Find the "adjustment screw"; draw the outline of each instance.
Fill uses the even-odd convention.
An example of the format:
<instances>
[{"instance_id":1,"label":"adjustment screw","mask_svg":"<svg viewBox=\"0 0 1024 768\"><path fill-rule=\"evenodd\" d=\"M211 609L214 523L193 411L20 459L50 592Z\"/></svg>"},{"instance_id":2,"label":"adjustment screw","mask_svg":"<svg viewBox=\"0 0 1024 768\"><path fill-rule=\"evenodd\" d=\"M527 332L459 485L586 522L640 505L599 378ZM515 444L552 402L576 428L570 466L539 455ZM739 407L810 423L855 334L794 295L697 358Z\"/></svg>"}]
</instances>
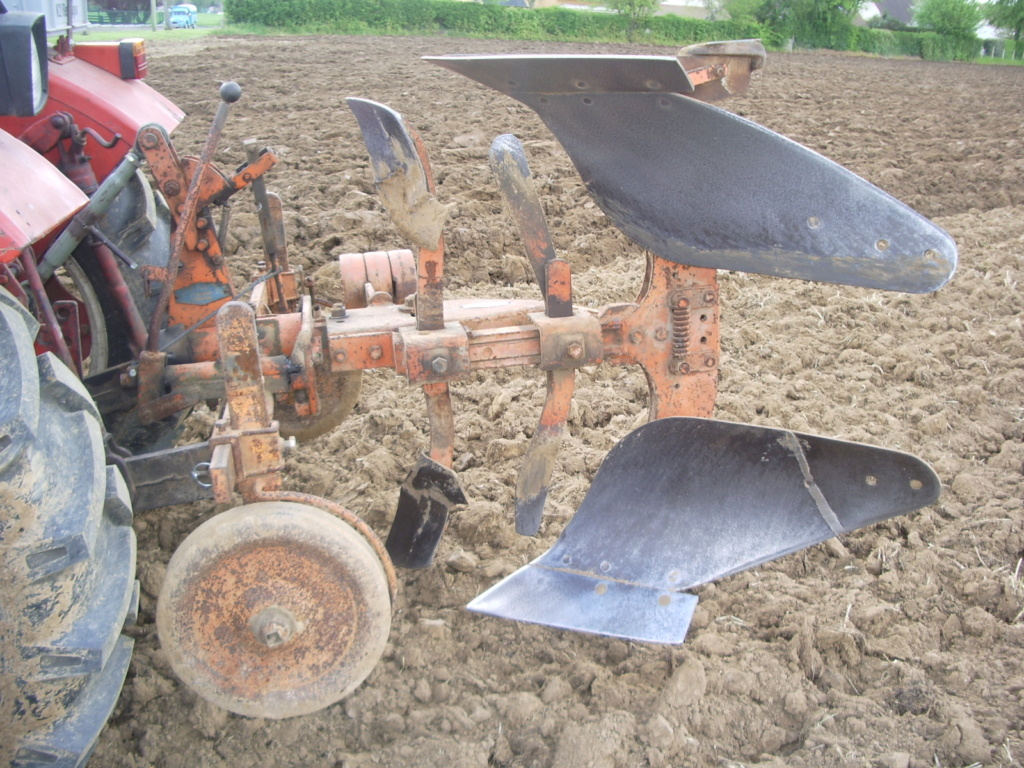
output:
<instances>
[{"instance_id":1,"label":"adjustment screw","mask_svg":"<svg viewBox=\"0 0 1024 768\"><path fill-rule=\"evenodd\" d=\"M346 305L342 302L337 302L332 305L331 310L331 318L337 320L344 319L347 315L347 310Z\"/></svg>"}]
</instances>

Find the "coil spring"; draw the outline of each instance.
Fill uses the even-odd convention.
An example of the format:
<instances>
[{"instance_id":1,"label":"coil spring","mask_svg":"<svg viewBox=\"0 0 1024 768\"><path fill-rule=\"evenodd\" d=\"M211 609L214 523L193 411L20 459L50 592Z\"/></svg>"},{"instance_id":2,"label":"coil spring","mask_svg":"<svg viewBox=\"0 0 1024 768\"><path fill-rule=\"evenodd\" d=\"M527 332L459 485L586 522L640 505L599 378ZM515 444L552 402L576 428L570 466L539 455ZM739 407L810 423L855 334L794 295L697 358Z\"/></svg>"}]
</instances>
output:
<instances>
[{"instance_id":1,"label":"coil spring","mask_svg":"<svg viewBox=\"0 0 1024 768\"><path fill-rule=\"evenodd\" d=\"M672 360L681 362L686 360L689 351L690 313L688 303L681 306L679 302L674 302L671 308L672 338Z\"/></svg>"}]
</instances>

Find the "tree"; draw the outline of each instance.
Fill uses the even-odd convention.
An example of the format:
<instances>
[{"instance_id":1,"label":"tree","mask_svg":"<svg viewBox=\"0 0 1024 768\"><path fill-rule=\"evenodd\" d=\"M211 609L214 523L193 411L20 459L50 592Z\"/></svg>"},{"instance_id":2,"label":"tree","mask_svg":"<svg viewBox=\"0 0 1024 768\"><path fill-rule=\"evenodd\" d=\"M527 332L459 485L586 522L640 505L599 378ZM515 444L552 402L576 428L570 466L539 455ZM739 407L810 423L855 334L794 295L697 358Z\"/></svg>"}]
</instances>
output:
<instances>
[{"instance_id":1,"label":"tree","mask_svg":"<svg viewBox=\"0 0 1024 768\"><path fill-rule=\"evenodd\" d=\"M723 5L724 10L728 13L731 20L738 22L752 22L756 20L756 16L757 10L761 3L761 0L724 0Z\"/></svg>"},{"instance_id":2,"label":"tree","mask_svg":"<svg viewBox=\"0 0 1024 768\"><path fill-rule=\"evenodd\" d=\"M799 45L816 48L828 48L836 50L848 50L854 33L853 20L864 0L763 0L755 15L758 21L765 24L785 37L793 39Z\"/></svg>"},{"instance_id":3,"label":"tree","mask_svg":"<svg viewBox=\"0 0 1024 768\"><path fill-rule=\"evenodd\" d=\"M959 37L975 37L977 28L983 19L983 13L976 0L921 0L915 5L914 16L919 27L934 31L940 34Z\"/></svg>"},{"instance_id":4,"label":"tree","mask_svg":"<svg viewBox=\"0 0 1024 768\"><path fill-rule=\"evenodd\" d=\"M1024 57L1024 50L1021 50L1020 42L1022 30L1024 26L1024 0L993 0L986 5L985 11L988 21L995 26L1010 31L1015 42L1014 51L1014 58Z\"/></svg>"},{"instance_id":5,"label":"tree","mask_svg":"<svg viewBox=\"0 0 1024 768\"><path fill-rule=\"evenodd\" d=\"M110 23L121 24L142 24L150 20L150 0L90 0L89 7L106 12Z\"/></svg>"},{"instance_id":6,"label":"tree","mask_svg":"<svg viewBox=\"0 0 1024 768\"><path fill-rule=\"evenodd\" d=\"M660 6L660 0L607 0L607 6L628 20L627 38L633 42L636 30L646 24Z\"/></svg>"},{"instance_id":7,"label":"tree","mask_svg":"<svg viewBox=\"0 0 1024 768\"><path fill-rule=\"evenodd\" d=\"M702 0L706 11L705 19L712 22L717 21L719 15L724 9L724 0Z\"/></svg>"}]
</instances>

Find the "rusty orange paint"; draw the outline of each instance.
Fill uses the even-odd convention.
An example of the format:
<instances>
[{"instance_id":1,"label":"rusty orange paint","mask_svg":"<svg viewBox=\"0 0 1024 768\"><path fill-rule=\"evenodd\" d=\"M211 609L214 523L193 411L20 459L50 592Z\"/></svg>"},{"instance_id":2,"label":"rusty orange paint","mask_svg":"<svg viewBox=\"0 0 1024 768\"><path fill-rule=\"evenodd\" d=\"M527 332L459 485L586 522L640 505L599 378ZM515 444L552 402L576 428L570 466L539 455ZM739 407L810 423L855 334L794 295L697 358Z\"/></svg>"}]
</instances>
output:
<instances>
[{"instance_id":1,"label":"rusty orange paint","mask_svg":"<svg viewBox=\"0 0 1024 768\"><path fill-rule=\"evenodd\" d=\"M365 259L365 253L345 253L338 257L339 270L344 292L341 300L348 309L362 308L366 306L364 286L367 281Z\"/></svg>"},{"instance_id":2,"label":"rusty orange paint","mask_svg":"<svg viewBox=\"0 0 1024 768\"><path fill-rule=\"evenodd\" d=\"M189 685L220 706L243 715L277 718L308 714L340 699L363 681L380 658L389 630L394 597L373 553L354 532L321 507L272 498L215 516L184 542L170 562L157 607L158 630L170 663Z\"/></svg>"},{"instance_id":3,"label":"rusty orange paint","mask_svg":"<svg viewBox=\"0 0 1024 768\"><path fill-rule=\"evenodd\" d=\"M370 285L369 291L364 291L364 307L370 303L369 299L376 293L383 293L389 296L393 293L391 274L391 266L387 252L378 251L371 253L364 254L364 259L366 270L366 278L365 283Z\"/></svg>"},{"instance_id":4,"label":"rusty orange paint","mask_svg":"<svg viewBox=\"0 0 1024 768\"><path fill-rule=\"evenodd\" d=\"M442 234L435 248L418 248L417 256L416 326L420 331L438 330L444 327L443 287L445 246ZM435 187L432 171L426 149L418 132L410 128L410 132L425 173L428 191L433 195Z\"/></svg>"},{"instance_id":5,"label":"rusty orange paint","mask_svg":"<svg viewBox=\"0 0 1024 768\"><path fill-rule=\"evenodd\" d=\"M720 354L719 302L716 270L684 266L650 255L643 287L635 304L605 306L600 315L607 361L620 364L638 364L645 370L651 394L650 419L672 416L711 417L717 394L717 377Z\"/></svg>"},{"instance_id":6,"label":"rusty orange paint","mask_svg":"<svg viewBox=\"0 0 1024 768\"><path fill-rule=\"evenodd\" d=\"M319 508L337 517L350 525L365 538L381 561L387 579L390 596L393 603L397 595L397 576L390 557L382 541L364 520L340 504L331 500L305 493L290 491L263 491L254 497L254 501L279 501L299 503Z\"/></svg>"},{"instance_id":7,"label":"rusty orange paint","mask_svg":"<svg viewBox=\"0 0 1024 768\"><path fill-rule=\"evenodd\" d=\"M262 154L257 162L244 168L232 178L226 176L204 157L206 163L196 189L190 192L190 182L201 160L194 157L180 159L164 132L158 128L150 127L140 132L138 140L158 187L165 197L175 222L174 249L169 265L173 274L168 275L171 285L165 285L155 323L166 310L166 325L190 327L202 322L208 329L215 322L209 314L235 297L231 278L209 210L211 202L223 200L261 176L278 161L271 151ZM150 349L155 349L155 333L151 327Z\"/></svg>"},{"instance_id":8,"label":"rusty orange paint","mask_svg":"<svg viewBox=\"0 0 1024 768\"><path fill-rule=\"evenodd\" d=\"M454 420L449 389L446 383L423 384L430 430L431 441L429 453L430 458L446 467L451 468L453 459L455 435Z\"/></svg>"},{"instance_id":9,"label":"rusty orange paint","mask_svg":"<svg viewBox=\"0 0 1024 768\"><path fill-rule=\"evenodd\" d=\"M221 308L216 319L221 361L232 429L241 430L266 427L270 421L259 354L254 312L246 303L232 302Z\"/></svg>"},{"instance_id":10,"label":"rusty orange paint","mask_svg":"<svg viewBox=\"0 0 1024 768\"><path fill-rule=\"evenodd\" d=\"M394 287L393 295L395 303L403 304L407 297L415 293L417 286L416 260L414 254L407 249L387 251L391 270L391 276Z\"/></svg>"},{"instance_id":11,"label":"rusty orange paint","mask_svg":"<svg viewBox=\"0 0 1024 768\"><path fill-rule=\"evenodd\" d=\"M265 356L284 355L291 355L294 349L295 343L302 326L302 315L296 312L284 315L264 316L257 319L260 354ZM214 361L220 359L220 352L216 329L215 327L200 327L189 334L191 350L195 361Z\"/></svg>"}]
</instances>

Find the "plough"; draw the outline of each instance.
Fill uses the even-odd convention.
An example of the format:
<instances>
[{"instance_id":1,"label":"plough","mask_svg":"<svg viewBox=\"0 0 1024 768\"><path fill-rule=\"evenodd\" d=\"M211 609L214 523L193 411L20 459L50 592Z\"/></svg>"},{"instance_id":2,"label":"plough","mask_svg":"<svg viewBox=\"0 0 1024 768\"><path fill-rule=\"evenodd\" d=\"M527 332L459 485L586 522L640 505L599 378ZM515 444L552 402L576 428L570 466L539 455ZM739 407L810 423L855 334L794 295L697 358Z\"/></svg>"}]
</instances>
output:
<instances>
[{"instance_id":1,"label":"plough","mask_svg":"<svg viewBox=\"0 0 1024 768\"><path fill-rule=\"evenodd\" d=\"M524 536L538 533L580 367L602 364L641 366L650 386L649 420L610 450L577 512L551 549L469 603L471 610L522 621L649 642L682 643L697 600L691 588L933 502L941 488L925 462L903 453L785 430L713 420L720 350L718 269L921 294L941 288L956 268L956 247L946 232L863 179L792 141L710 104L743 91L766 56L756 40L685 47L675 56L439 56L427 60L515 98L536 111L570 156L592 197L613 223L647 252L644 285L635 301L591 309L574 304L571 268L555 251L522 142L508 134L495 139L489 157L504 204L517 224L541 294L536 300L444 299L445 210L436 199L425 145L397 112L382 104L351 97L383 204L411 248L341 255L344 296L319 302L289 263L280 201L261 181L277 158L248 144L248 164L229 177L209 163L228 103L239 95L231 85L201 157L180 160L159 125L141 130L137 145L176 217L174 248L148 331L137 326L138 359L93 384L102 405L131 401L140 422L153 424L201 402L221 398L226 405L209 442L128 458L138 509L209 496L230 504L238 493L245 504L205 522L178 548L169 565L158 608L159 634L175 672L207 699L238 713L279 718L313 711L338 700L364 681L384 649L397 582L394 568L430 567L453 506L470 503L452 466L456 426L448 385L477 371L530 366L546 373L547 391L515 488L515 529ZM390 368L424 393L430 441L400 488L396 516L384 544L358 517L329 500L281 489L287 438L309 439L337 427L356 402L363 370ZM233 288L209 207L252 185L267 256L245 299Z\"/></svg>"}]
</instances>

